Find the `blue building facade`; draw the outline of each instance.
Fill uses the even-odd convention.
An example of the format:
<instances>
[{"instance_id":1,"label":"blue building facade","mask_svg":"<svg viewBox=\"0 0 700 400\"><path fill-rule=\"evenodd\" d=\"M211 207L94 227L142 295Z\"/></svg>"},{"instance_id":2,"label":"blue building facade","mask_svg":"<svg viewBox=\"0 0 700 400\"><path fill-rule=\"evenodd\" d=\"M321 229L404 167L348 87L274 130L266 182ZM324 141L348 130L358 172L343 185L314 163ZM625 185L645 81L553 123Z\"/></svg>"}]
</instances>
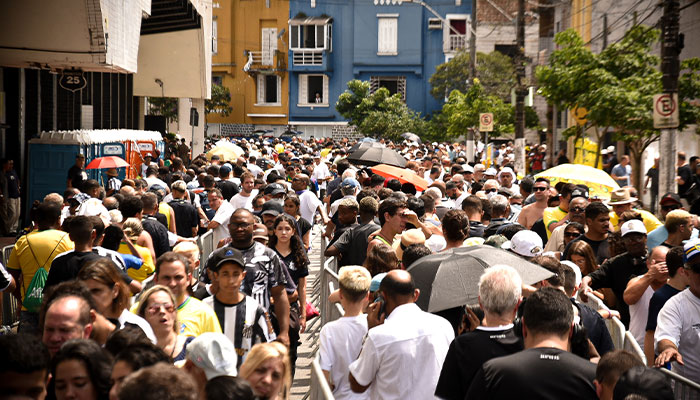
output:
<instances>
[{"instance_id":1,"label":"blue building facade","mask_svg":"<svg viewBox=\"0 0 700 400\"><path fill-rule=\"evenodd\" d=\"M426 2L440 17L433 14L428 8L416 3L404 3L400 5L375 5L373 0L302 0L290 2L289 49L290 92L289 97L289 123L308 136L346 135L345 121L334 108L338 98L346 89L348 80L358 79L370 82L372 91L384 86L392 93L400 93L408 107L426 116L442 108L442 102L431 97L429 79L438 65L448 61L458 50L468 47L471 3L460 0L434 0Z\"/></svg>"}]
</instances>

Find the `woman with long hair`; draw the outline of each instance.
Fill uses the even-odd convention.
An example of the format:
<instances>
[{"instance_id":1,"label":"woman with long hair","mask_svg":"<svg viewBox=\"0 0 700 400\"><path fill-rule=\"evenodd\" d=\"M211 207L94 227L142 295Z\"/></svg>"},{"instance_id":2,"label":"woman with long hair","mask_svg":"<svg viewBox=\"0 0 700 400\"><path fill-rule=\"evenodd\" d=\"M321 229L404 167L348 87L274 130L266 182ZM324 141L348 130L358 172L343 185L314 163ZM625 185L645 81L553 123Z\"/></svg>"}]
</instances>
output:
<instances>
[{"instance_id":1,"label":"woman with long hair","mask_svg":"<svg viewBox=\"0 0 700 400\"><path fill-rule=\"evenodd\" d=\"M128 325L136 326L142 330L148 338L155 342L156 338L152 329L148 322L142 318L132 313L128 309L131 294L128 286L120 275L114 262L107 258L100 258L85 264L76 277L87 286L97 307L97 311L110 320L118 321L118 330Z\"/></svg>"},{"instance_id":2,"label":"woman with long hair","mask_svg":"<svg viewBox=\"0 0 700 400\"><path fill-rule=\"evenodd\" d=\"M306 278L309 274L308 267L309 263L304 246L298 233L295 219L291 216L286 214L280 214L275 220L273 225L274 233L267 246L274 250L285 264L292 279L297 288L297 296L290 298L290 354L292 365L292 376L297 353L298 334L304 332L306 325ZM294 321L298 319L298 328L294 326Z\"/></svg>"},{"instance_id":3,"label":"woman with long hair","mask_svg":"<svg viewBox=\"0 0 700 400\"><path fill-rule=\"evenodd\" d=\"M291 370L287 348L282 344L278 342L256 344L251 350L239 370L239 376L249 382L256 397L271 400L287 400L289 397L292 379L291 376Z\"/></svg>"},{"instance_id":4,"label":"woman with long hair","mask_svg":"<svg viewBox=\"0 0 700 400\"><path fill-rule=\"evenodd\" d=\"M174 362L181 361L185 359L187 345L195 338L179 334L181 330L177 318L177 307L175 297L172 292L167 286L157 285L149 289L141 295L140 302L137 312L139 316L143 317L150 324L157 339L156 345L164 351Z\"/></svg>"},{"instance_id":5,"label":"woman with long hair","mask_svg":"<svg viewBox=\"0 0 700 400\"><path fill-rule=\"evenodd\" d=\"M310 234L312 227L311 222L301 217L300 210L300 199L296 194L290 193L285 197L283 206L284 212L295 218L299 227L299 233L304 244L305 249L310 249Z\"/></svg>"},{"instance_id":6,"label":"woman with long hair","mask_svg":"<svg viewBox=\"0 0 700 400\"><path fill-rule=\"evenodd\" d=\"M381 243L374 246L370 249L362 266L366 268L373 277L378 274L388 272L391 270L399 268L399 264L400 262L393 248L383 243Z\"/></svg>"},{"instance_id":7,"label":"woman with long hair","mask_svg":"<svg viewBox=\"0 0 700 400\"><path fill-rule=\"evenodd\" d=\"M591 246L586 242L582 240L578 240L571 243L571 244L567 253L567 259L577 265L581 271L581 275L585 276L599 268L596 258ZM593 292L599 299L604 299L605 303L612 307L615 305L615 296L610 289L604 288Z\"/></svg>"},{"instance_id":8,"label":"woman with long hair","mask_svg":"<svg viewBox=\"0 0 700 400\"><path fill-rule=\"evenodd\" d=\"M55 396L57 400L71 399L84 400L109 400L111 357L96 342L86 339L74 339L63 344L52 360L51 367L51 374L54 380Z\"/></svg>"}]
</instances>

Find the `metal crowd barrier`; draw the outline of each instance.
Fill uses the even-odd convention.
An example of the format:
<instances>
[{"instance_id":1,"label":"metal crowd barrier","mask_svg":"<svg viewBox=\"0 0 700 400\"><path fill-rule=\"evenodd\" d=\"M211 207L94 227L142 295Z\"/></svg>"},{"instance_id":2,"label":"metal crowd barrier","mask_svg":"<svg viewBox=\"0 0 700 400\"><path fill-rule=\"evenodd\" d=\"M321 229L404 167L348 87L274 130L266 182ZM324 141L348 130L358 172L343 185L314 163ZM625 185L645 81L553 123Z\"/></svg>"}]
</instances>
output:
<instances>
[{"instance_id":1,"label":"metal crowd barrier","mask_svg":"<svg viewBox=\"0 0 700 400\"><path fill-rule=\"evenodd\" d=\"M695 400L700 399L700 384L684 377L674 372L664 368L659 368L660 371L666 375L674 391L674 398L677 400Z\"/></svg>"},{"instance_id":2,"label":"metal crowd barrier","mask_svg":"<svg viewBox=\"0 0 700 400\"><path fill-rule=\"evenodd\" d=\"M645 365L647 365L646 355L639 344L630 331L626 331L624 336L624 340L623 349L631 352L637 355L642 360Z\"/></svg>"},{"instance_id":3,"label":"metal crowd barrier","mask_svg":"<svg viewBox=\"0 0 700 400\"><path fill-rule=\"evenodd\" d=\"M201 252L200 261L200 267L205 266L210 254L215 250L217 243L214 243L213 231L207 231L206 233L198 237L197 242L199 248ZM199 271L197 271L198 276Z\"/></svg>"},{"instance_id":4,"label":"metal crowd barrier","mask_svg":"<svg viewBox=\"0 0 700 400\"><path fill-rule=\"evenodd\" d=\"M311 367L311 379L309 395L311 399L330 400L335 399L328 383L325 378L319 362L318 356L316 356L312 362Z\"/></svg>"},{"instance_id":5,"label":"metal crowd barrier","mask_svg":"<svg viewBox=\"0 0 700 400\"><path fill-rule=\"evenodd\" d=\"M19 317L21 306L20 301L8 291L2 292L2 320L1 322L2 326L12 326L19 322ZM12 251L15 245L9 245L2 248L2 253L0 256L0 262L2 262L3 266L6 266ZM20 285L20 282L16 283Z\"/></svg>"},{"instance_id":6,"label":"metal crowd barrier","mask_svg":"<svg viewBox=\"0 0 700 400\"><path fill-rule=\"evenodd\" d=\"M624 349L625 342L625 338L626 330L624 324L616 317L604 320L609 331L613 344L616 349Z\"/></svg>"}]
</instances>

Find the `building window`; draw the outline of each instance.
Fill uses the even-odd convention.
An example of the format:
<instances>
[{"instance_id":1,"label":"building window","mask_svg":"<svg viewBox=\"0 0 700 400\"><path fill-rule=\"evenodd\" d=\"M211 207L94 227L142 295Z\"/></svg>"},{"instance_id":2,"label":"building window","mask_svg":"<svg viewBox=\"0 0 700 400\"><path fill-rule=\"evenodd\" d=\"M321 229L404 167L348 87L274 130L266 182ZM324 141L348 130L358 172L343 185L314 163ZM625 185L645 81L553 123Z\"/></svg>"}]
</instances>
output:
<instances>
[{"instance_id":1,"label":"building window","mask_svg":"<svg viewBox=\"0 0 700 400\"><path fill-rule=\"evenodd\" d=\"M279 76L272 74L259 74L257 78L257 98L258 102L257 105L274 105L278 106L281 105L281 79Z\"/></svg>"},{"instance_id":2,"label":"building window","mask_svg":"<svg viewBox=\"0 0 700 400\"><path fill-rule=\"evenodd\" d=\"M405 102L406 98L406 80L405 76L372 76L370 79L370 89L372 93L373 93L381 87L387 88L391 95L400 94L402 100Z\"/></svg>"},{"instance_id":3,"label":"building window","mask_svg":"<svg viewBox=\"0 0 700 400\"><path fill-rule=\"evenodd\" d=\"M378 55L398 55L398 15L380 15L378 17Z\"/></svg>"},{"instance_id":4,"label":"building window","mask_svg":"<svg viewBox=\"0 0 700 400\"><path fill-rule=\"evenodd\" d=\"M329 81L328 76L319 74L317 75L304 74L299 76L299 87L298 104L301 106L313 106L315 105L328 106L329 102Z\"/></svg>"},{"instance_id":5,"label":"building window","mask_svg":"<svg viewBox=\"0 0 700 400\"><path fill-rule=\"evenodd\" d=\"M270 66L274 65L274 57L276 53L277 49L277 28L262 28L261 33L262 33L261 42L261 64L265 66Z\"/></svg>"},{"instance_id":6,"label":"building window","mask_svg":"<svg viewBox=\"0 0 700 400\"><path fill-rule=\"evenodd\" d=\"M217 85L221 86L223 83L223 76L221 75L212 75L212 85Z\"/></svg>"},{"instance_id":7,"label":"building window","mask_svg":"<svg viewBox=\"0 0 700 400\"><path fill-rule=\"evenodd\" d=\"M331 50L331 42L332 24L326 23L328 19L323 20L315 20L322 23L307 24L305 19L303 23L296 21L292 21L290 28L290 48L301 50Z\"/></svg>"},{"instance_id":8,"label":"building window","mask_svg":"<svg viewBox=\"0 0 700 400\"><path fill-rule=\"evenodd\" d=\"M469 36L468 33L468 26L470 22L469 16L465 14L448 14L446 18L447 22L444 27L443 35L443 49L445 53L458 51L467 48Z\"/></svg>"},{"instance_id":9,"label":"building window","mask_svg":"<svg viewBox=\"0 0 700 400\"><path fill-rule=\"evenodd\" d=\"M212 21L212 52L214 55L218 54L218 45L217 41L218 31L218 23L216 18L215 17Z\"/></svg>"}]
</instances>

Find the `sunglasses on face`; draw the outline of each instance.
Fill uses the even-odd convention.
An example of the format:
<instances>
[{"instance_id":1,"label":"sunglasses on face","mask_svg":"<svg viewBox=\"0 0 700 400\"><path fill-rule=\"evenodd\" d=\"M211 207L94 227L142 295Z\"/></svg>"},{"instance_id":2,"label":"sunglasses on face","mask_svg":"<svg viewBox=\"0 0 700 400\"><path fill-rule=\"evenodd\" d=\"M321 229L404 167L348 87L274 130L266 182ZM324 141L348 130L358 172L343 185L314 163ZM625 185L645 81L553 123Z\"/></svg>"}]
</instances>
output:
<instances>
[{"instance_id":1,"label":"sunglasses on face","mask_svg":"<svg viewBox=\"0 0 700 400\"><path fill-rule=\"evenodd\" d=\"M492 188L493 189L488 189L484 191L487 193L493 193L498 191L498 189Z\"/></svg>"},{"instance_id":2,"label":"sunglasses on face","mask_svg":"<svg viewBox=\"0 0 700 400\"><path fill-rule=\"evenodd\" d=\"M576 213L580 213L585 212L585 208L580 207L577 207L570 209L570 211Z\"/></svg>"},{"instance_id":3,"label":"sunglasses on face","mask_svg":"<svg viewBox=\"0 0 700 400\"><path fill-rule=\"evenodd\" d=\"M578 232L565 232L564 235L566 237L575 237L573 238L580 236L580 233Z\"/></svg>"}]
</instances>

